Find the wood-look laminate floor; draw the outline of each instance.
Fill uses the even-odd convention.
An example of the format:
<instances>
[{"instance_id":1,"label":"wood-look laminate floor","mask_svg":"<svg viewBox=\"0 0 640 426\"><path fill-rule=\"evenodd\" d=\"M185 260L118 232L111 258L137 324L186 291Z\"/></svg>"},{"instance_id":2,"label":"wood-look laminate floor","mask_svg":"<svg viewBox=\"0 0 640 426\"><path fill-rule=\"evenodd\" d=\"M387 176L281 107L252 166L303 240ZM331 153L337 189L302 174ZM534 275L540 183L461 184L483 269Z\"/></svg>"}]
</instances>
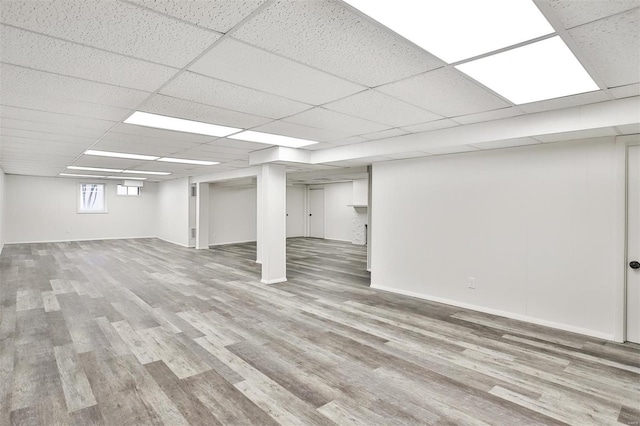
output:
<instances>
[{"instance_id":1,"label":"wood-look laminate floor","mask_svg":"<svg viewBox=\"0 0 640 426\"><path fill-rule=\"evenodd\" d=\"M91 425L191 424L196 425L290 424L311 425L352 424L373 425L444 424L549 425L567 423L576 425L637 424L640 420L640 347L608 342L448 306L368 289L364 247L320 240L292 239L288 241L289 282L268 286L259 283L259 267L253 261L256 245L244 244L197 251L150 239L86 242L7 245L0 257L0 425Z\"/></svg>"}]
</instances>

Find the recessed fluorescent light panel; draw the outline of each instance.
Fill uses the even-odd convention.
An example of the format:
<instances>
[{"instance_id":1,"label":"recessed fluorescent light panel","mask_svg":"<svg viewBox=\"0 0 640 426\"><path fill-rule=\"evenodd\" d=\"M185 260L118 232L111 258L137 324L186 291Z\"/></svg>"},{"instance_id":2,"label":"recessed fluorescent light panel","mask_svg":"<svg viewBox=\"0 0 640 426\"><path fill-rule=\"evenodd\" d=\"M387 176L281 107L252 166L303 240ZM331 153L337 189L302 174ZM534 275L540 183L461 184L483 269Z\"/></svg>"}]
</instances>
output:
<instances>
[{"instance_id":1,"label":"recessed fluorescent light panel","mask_svg":"<svg viewBox=\"0 0 640 426\"><path fill-rule=\"evenodd\" d=\"M213 165L220 164L219 162L209 161L198 160L184 159L165 157L161 158L159 158L158 161L166 162L179 163L189 164L200 165L208 166Z\"/></svg>"},{"instance_id":2,"label":"recessed fluorescent light panel","mask_svg":"<svg viewBox=\"0 0 640 426\"><path fill-rule=\"evenodd\" d=\"M69 177L73 177L92 178L105 178L105 176L92 175L80 174L74 174L64 173L60 173L59 176Z\"/></svg>"},{"instance_id":3,"label":"recessed fluorescent light panel","mask_svg":"<svg viewBox=\"0 0 640 426\"><path fill-rule=\"evenodd\" d=\"M112 152L93 150L88 150L83 153L86 155L101 156L119 158L131 159L152 161L157 159L160 157L154 156L144 155L124 153Z\"/></svg>"},{"instance_id":4,"label":"recessed fluorescent light panel","mask_svg":"<svg viewBox=\"0 0 640 426\"><path fill-rule=\"evenodd\" d=\"M560 37L557 36L456 66L456 68L516 104L521 104L598 90L600 89Z\"/></svg>"},{"instance_id":5,"label":"recessed fluorescent light panel","mask_svg":"<svg viewBox=\"0 0 640 426\"><path fill-rule=\"evenodd\" d=\"M553 33L553 28L531 0L393 0L345 0L345 2L407 39L448 63L453 63Z\"/></svg>"},{"instance_id":6,"label":"recessed fluorescent light panel","mask_svg":"<svg viewBox=\"0 0 640 426\"><path fill-rule=\"evenodd\" d=\"M266 133L254 131L244 131L233 135L228 137L228 138L272 145L276 145L295 148L306 146L318 143L319 142L314 141Z\"/></svg>"},{"instance_id":7,"label":"recessed fluorescent light panel","mask_svg":"<svg viewBox=\"0 0 640 426\"><path fill-rule=\"evenodd\" d=\"M67 166L67 169L76 170L97 171L107 172L114 173L119 173L124 171L120 169L99 168L92 167L74 166Z\"/></svg>"},{"instance_id":8,"label":"recessed fluorescent light panel","mask_svg":"<svg viewBox=\"0 0 640 426\"><path fill-rule=\"evenodd\" d=\"M137 177L132 177L114 176L106 176L106 178L111 179L117 179L124 180L122 179L131 180L147 180L147 178Z\"/></svg>"},{"instance_id":9,"label":"recessed fluorescent light panel","mask_svg":"<svg viewBox=\"0 0 640 426\"><path fill-rule=\"evenodd\" d=\"M172 173L168 172L160 172L152 171L132 170L123 170L122 173L131 174L137 174L156 175L169 175ZM131 179L128 176L127 179Z\"/></svg>"},{"instance_id":10,"label":"recessed fluorescent light panel","mask_svg":"<svg viewBox=\"0 0 640 426\"><path fill-rule=\"evenodd\" d=\"M124 123L175 131L220 137L228 136L241 130L241 129L217 125L201 122L183 119L136 111L124 121Z\"/></svg>"}]
</instances>

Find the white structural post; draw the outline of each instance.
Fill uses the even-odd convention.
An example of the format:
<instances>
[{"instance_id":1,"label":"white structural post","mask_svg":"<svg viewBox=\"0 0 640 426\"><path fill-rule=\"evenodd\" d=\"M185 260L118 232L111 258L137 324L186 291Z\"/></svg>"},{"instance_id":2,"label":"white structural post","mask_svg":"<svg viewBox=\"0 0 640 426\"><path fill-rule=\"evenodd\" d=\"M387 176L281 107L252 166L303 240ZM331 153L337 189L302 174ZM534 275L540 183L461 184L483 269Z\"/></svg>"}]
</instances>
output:
<instances>
[{"instance_id":1,"label":"white structural post","mask_svg":"<svg viewBox=\"0 0 640 426\"><path fill-rule=\"evenodd\" d=\"M261 231L258 236L259 258L262 264L262 283L269 284L286 281L286 166L274 164L263 164L261 172L258 177L258 207L258 218Z\"/></svg>"},{"instance_id":2,"label":"white structural post","mask_svg":"<svg viewBox=\"0 0 640 426\"><path fill-rule=\"evenodd\" d=\"M210 202L209 191L209 183L197 183L196 210L196 226L197 230L196 235L196 249L208 249L209 245L209 207Z\"/></svg>"},{"instance_id":3,"label":"white structural post","mask_svg":"<svg viewBox=\"0 0 640 426\"><path fill-rule=\"evenodd\" d=\"M258 166L260 170L258 171L256 176L257 196L257 211L256 218L257 222L256 229L256 263L262 264L262 256L263 250L262 246L264 242L263 233L263 194L265 190L263 188L263 179L261 179L262 170L262 166Z\"/></svg>"}]
</instances>

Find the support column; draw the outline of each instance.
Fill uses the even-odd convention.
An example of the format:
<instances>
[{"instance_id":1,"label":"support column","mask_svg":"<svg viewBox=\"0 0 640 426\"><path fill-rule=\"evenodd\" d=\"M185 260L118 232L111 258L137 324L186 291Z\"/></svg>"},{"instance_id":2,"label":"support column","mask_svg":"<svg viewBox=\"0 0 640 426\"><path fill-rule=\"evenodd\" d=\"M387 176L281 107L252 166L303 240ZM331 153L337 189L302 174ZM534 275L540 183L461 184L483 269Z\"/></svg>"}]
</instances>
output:
<instances>
[{"instance_id":1,"label":"support column","mask_svg":"<svg viewBox=\"0 0 640 426\"><path fill-rule=\"evenodd\" d=\"M258 236L259 258L262 264L262 283L269 284L286 281L286 166L274 164L263 164L258 179L258 204L259 208L258 215L259 226L261 230Z\"/></svg>"},{"instance_id":2,"label":"support column","mask_svg":"<svg viewBox=\"0 0 640 426\"><path fill-rule=\"evenodd\" d=\"M256 176L257 196L257 212L256 217L257 221L256 232L256 263L262 264L262 256L263 250L262 246L264 242L263 233L263 222L262 218L264 213L263 210L263 194L265 191L262 186L263 184L263 180L261 177L261 165L259 170Z\"/></svg>"},{"instance_id":3,"label":"support column","mask_svg":"<svg viewBox=\"0 0 640 426\"><path fill-rule=\"evenodd\" d=\"M196 226L197 230L196 235L196 249L209 249L209 216L210 198L209 183L197 183L196 210Z\"/></svg>"}]
</instances>

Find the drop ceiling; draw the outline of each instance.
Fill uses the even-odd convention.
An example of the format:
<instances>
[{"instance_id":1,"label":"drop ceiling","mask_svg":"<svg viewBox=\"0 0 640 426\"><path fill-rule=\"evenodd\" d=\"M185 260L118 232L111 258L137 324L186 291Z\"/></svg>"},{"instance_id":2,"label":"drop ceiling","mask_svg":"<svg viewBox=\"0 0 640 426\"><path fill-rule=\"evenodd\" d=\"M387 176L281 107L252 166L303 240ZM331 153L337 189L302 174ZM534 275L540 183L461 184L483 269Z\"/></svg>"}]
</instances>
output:
<instances>
[{"instance_id":1,"label":"drop ceiling","mask_svg":"<svg viewBox=\"0 0 640 426\"><path fill-rule=\"evenodd\" d=\"M1 1L0 12L0 165L6 173L57 177L68 165L107 168L172 172L167 176L148 176L152 181L199 175L248 167L249 153L266 148L262 144L134 126L122 122L136 110L221 125L319 141L305 150L321 151L348 145L400 138L407 135L624 98L640 96L640 0L604 1L538 1L534 2L600 87L598 91L516 106L448 64L337 0L111 1ZM316 174L342 167L355 167L378 161L552 142L578 136L589 137L637 132L637 125L576 134L546 135L440 149L403 152L314 165L289 165L290 172ZM213 167L82 155L88 149L221 162Z\"/></svg>"}]
</instances>

